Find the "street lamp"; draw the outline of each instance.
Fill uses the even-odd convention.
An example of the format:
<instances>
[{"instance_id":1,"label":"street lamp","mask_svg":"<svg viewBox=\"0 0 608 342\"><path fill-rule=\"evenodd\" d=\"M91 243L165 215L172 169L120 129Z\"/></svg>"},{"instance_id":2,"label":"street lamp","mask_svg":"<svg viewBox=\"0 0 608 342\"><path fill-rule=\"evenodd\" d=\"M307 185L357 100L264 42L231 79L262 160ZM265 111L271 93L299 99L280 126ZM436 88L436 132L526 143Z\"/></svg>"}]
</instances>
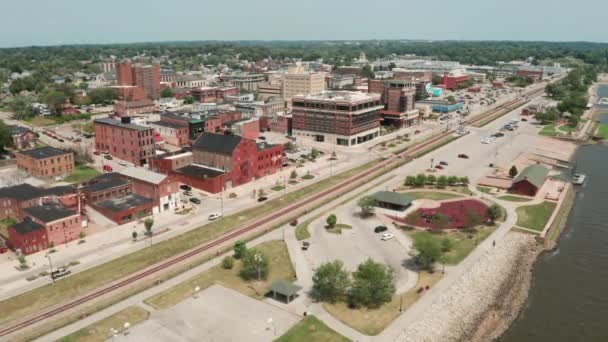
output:
<instances>
[{"instance_id":1,"label":"street lamp","mask_svg":"<svg viewBox=\"0 0 608 342\"><path fill-rule=\"evenodd\" d=\"M51 278L54 285L55 282L55 278L53 276L53 268L52 261L50 253L48 253L47 255L46 253L46 258L48 258L50 266L50 270Z\"/></svg>"},{"instance_id":2,"label":"street lamp","mask_svg":"<svg viewBox=\"0 0 608 342\"><path fill-rule=\"evenodd\" d=\"M194 289L193 299L194 297L195 299L198 298L198 293L199 293L201 288L199 287L201 286L196 286Z\"/></svg>"},{"instance_id":3,"label":"street lamp","mask_svg":"<svg viewBox=\"0 0 608 342\"><path fill-rule=\"evenodd\" d=\"M262 256L259 252L254 255L254 261L256 262L256 266L258 274L258 281L262 280L261 279L261 270Z\"/></svg>"},{"instance_id":4,"label":"street lamp","mask_svg":"<svg viewBox=\"0 0 608 342\"><path fill-rule=\"evenodd\" d=\"M130 324L129 322L125 322L123 326L124 330L123 331L123 335L125 335L125 336L129 334L129 333L128 329L130 328Z\"/></svg>"}]
</instances>

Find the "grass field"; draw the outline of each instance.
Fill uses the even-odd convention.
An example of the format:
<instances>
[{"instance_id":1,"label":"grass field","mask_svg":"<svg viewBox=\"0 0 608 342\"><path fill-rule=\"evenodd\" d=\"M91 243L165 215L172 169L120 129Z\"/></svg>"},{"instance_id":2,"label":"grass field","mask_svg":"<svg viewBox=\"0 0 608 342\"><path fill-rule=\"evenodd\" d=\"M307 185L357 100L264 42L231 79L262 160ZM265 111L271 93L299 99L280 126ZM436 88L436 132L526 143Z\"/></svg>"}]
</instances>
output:
<instances>
[{"instance_id":1,"label":"grass field","mask_svg":"<svg viewBox=\"0 0 608 342\"><path fill-rule=\"evenodd\" d=\"M29 119L25 121L33 126L42 127L56 124L56 121L52 119L47 116L36 116Z\"/></svg>"},{"instance_id":2,"label":"grass field","mask_svg":"<svg viewBox=\"0 0 608 342\"><path fill-rule=\"evenodd\" d=\"M376 160L366 164L323 180L282 196L276 199L268 201L263 205L241 211L164 241L156 243L151 247L140 250L78 273L58 281L54 284L49 284L7 299L0 302L0 310L3 314L0 318L0 323L15 319L78 296L98 287L116 280L206 242L210 241L238 228L247 221L267 215L310 195L325 189L364 170L376 164Z\"/></svg>"},{"instance_id":3,"label":"grass field","mask_svg":"<svg viewBox=\"0 0 608 342\"><path fill-rule=\"evenodd\" d=\"M199 286L202 290L214 284L219 284L231 288L251 297L258 299L263 299L273 281L278 279L295 280L296 276L290 257L285 244L283 241L269 241L254 247L265 254L269 260L269 273L266 280L259 282L255 281L251 282L246 282L239 277L240 265L240 260L235 260L233 269L225 269L218 265L190 279L145 300L145 303L157 309L166 309L192 296L194 288Z\"/></svg>"},{"instance_id":4,"label":"grass field","mask_svg":"<svg viewBox=\"0 0 608 342\"><path fill-rule=\"evenodd\" d=\"M507 195L503 195L505 196L501 196L497 197L498 199L507 201L516 202L527 202L532 200L532 198L523 197L519 196Z\"/></svg>"},{"instance_id":5,"label":"grass field","mask_svg":"<svg viewBox=\"0 0 608 342\"><path fill-rule=\"evenodd\" d=\"M554 124L548 124L547 126L546 124L538 134L544 136L556 136L558 132L557 133L556 128Z\"/></svg>"},{"instance_id":6,"label":"grass field","mask_svg":"<svg viewBox=\"0 0 608 342\"><path fill-rule=\"evenodd\" d=\"M545 202L535 205L527 206L523 206L516 209L517 214L518 218L516 225L521 227L530 229L535 230L541 232L544 228L552 214L557 204L554 202L545 201Z\"/></svg>"},{"instance_id":7,"label":"grass field","mask_svg":"<svg viewBox=\"0 0 608 342\"><path fill-rule=\"evenodd\" d=\"M109 340L113 337L110 329L115 329L119 332L124 331L124 322L130 322L131 327L148 319L150 315L148 311L138 306L131 306L115 314L86 327L60 339L59 342L101 342Z\"/></svg>"},{"instance_id":8,"label":"grass field","mask_svg":"<svg viewBox=\"0 0 608 342\"><path fill-rule=\"evenodd\" d=\"M352 229L352 227L351 225L339 223L340 224L336 224L334 227L330 228L327 228L326 231L330 233L337 234L341 234L343 229Z\"/></svg>"},{"instance_id":9,"label":"grass field","mask_svg":"<svg viewBox=\"0 0 608 342\"><path fill-rule=\"evenodd\" d=\"M271 188L271 190L279 192L279 191L283 191L285 188L285 186L281 185L276 185Z\"/></svg>"},{"instance_id":10,"label":"grass field","mask_svg":"<svg viewBox=\"0 0 608 342\"><path fill-rule=\"evenodd\" d=\"M491 190L492 189L488 187L478 186L477 185L476 189L481 192L487 194L489 194Z\"/></svg>"},{"instance_id":11,"label":"grass field","mask_svg":"<svg viewBox=\"0 0 608 342\"><path fill-rule=\"evenodd\" d=\"M296 238L299 241L307 239L311 237L310 233L308 229L308 228L310 224L314 218L311 218L297 225L295 230Z\"/></svg>"},{"instance_id":12,"label":"grass field","mask_svg":"<svg viewBox=\"0 0 608 342\"><path fill-rule=\"evenodd\" d=\"M327 326L321 321L314 316L308 315L279 338L274 341L277 342L307 342L311 341L318 342L347 342L351 340L339 334Z\"/></svg>"},{"instance_id":13,"label":"grass field","mask_svg":"<svg viewBox=\"0 0 608 342\"><path fill-rule=\"evenodd\" d=\"M330 314L347 325L366 335L376 335L383 331L391 322L399 316L400 312L400 307L404 311L417 301L420 295L417 291L420 287L433 286L441 279L441 272L428 273L420 271L416 287L400 295L395 295L390 302L377 309L371 309L361 308L355 309L349 308L347 303L339 302L332 304L324 302L323 306Z\"/></svg>"},{"instance_id":14,"label":"grass field","mask_svg":"<svg viewBox=\"0 0 608 342\"><path fill-rule=\"evenodd\" d=\"M81 183L89 180L101 174L100 172L94 169L87 166L81 165L76 165L75 171L64 179L65 182L72 183Z\"/></svg>"},{"instance_id":15,"label":"grass field","mask_svg":"<svg viewBox=\"0 0 608 342\"><path fill-rule=\"evenodd\" d=\"M569 125L565 124L566 125L561 125L557 127L558 130L562 132L567 133L576 131L576 127L573 127Z\"/></svg>"},{"instance_id":16,"label":"grass field","mask_svg":"<svg viewBox=\"0 0 608 342\"><path fill-rule=\"evenodd\" d=\"M608 124L600 124L597 131L597 135L602 138L604 139L608 139Z\"/></svg>"},{"instance_id":17,"label":"grass field","mask_svg":"<svg viewBox=\"0 0 608 342\"><path fill-rule=\"evenodd\" d=\"M411 192L405 192L405 194L412 196L417 199L443 200L456 198L463 197L463 195L449 192L424 191L413 191Z\"/></svg>"},{"instance_id":18,"label":"grass field","mask_svg":"<svg viewBox=\"0 0 608 342\"><path fill-rule=\"evenodd\" d=\"M485 240L495 229L494 227L483 227L477 229L477 233L468 233L461 231L445 231L440 233L416 230L410 230L405 232L415 241L418 239L432 239L441 244L442 240L449 239L451 243L451 248L448 252L444 253L445 263L451 265L455 265L459 263L463 260L475 249L476 245Z\"/></svg>"}]
</instances>

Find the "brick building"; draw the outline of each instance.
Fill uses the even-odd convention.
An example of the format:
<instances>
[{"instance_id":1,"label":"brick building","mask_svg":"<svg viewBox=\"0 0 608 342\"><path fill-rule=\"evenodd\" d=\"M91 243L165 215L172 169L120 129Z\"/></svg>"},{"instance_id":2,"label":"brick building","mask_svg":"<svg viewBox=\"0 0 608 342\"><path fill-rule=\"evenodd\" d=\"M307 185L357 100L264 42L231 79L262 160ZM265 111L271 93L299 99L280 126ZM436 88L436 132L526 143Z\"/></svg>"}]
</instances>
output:
<instances>
[{"instance_id":1,"label":"brick building","mask_svg":"<svg viewBox=\"0 0 608 342\"><path fill-rule=\"evenodd\" d=\"M175 113L165 113L160 116L160 121L165 122L172 123L180 125L186 125L188 128L188 138L191 140L195 140L205 129L205 122L201 119L196 119L190 116L182 116Z\"/></svg>"},{"instance_id":2,"label":"brick building","mask_svg":"<svg viewBox=\"0 0 608 342\"><path fill-rule=\"evenodd\" d=\"M107 199L94 203L93 207L103 215L118 224L124 224L153 214L153 203L152 199L132 193L125 196Z\"/></svg>"},{"instance_id":3,"label":"brick building","mask_svg":"<svg viewBox=\"0 0 608 342\"><path fill-rule=\"evenodd\" d=\"M61 203L65 207L78 209L79 203L75 188L71 186L60 186L46 189L42 188L38 188L26 183L18 185L0 188L0 219L13 218L17 220L22 220L26 215L23 211L23 209L45 202L56 202Z\"/></svg>"},{"instance_id":4,"label":"brick building","mask_svg":"<svg viewBox=\"0 0 608 342\"><path fill-rule=\"evenodd\" d=\"M39 148L17 152L15 153L16 159L16 163L19 169L27 173L32 176L46 178L62 177L70 174L74 171L75 165L73 153L47 146Z\"/></svg>"},{"instance_id":5,"label":"brick building","mask_svg":"<svg viewBox=\"0 0 608 342\"><path fill-rule=\"evenodd\" d=\"M344 91L326 91L316 95L296 96L292 98L293 134L296 138L346 146L351 146L371 140L379 136L380 116L379 111L384 109L381 100L381 95Z\"/></svg>"},{"instance_id":6,"label":"brick building","mask_svg":"<svg viewBox=\"0 0 608 342\"><path fill-rule=\"evenodd\" d=\"M189 129L187 124L163 121L150 122L150 126L154 129L156 133L159 133L166 143L175 146L180 147L184 146L189 145L190 139Z\"/></svg>"},{"instance_id":7,"label":"brick building","mask_svg":"<svg viewBox=\"0 0 608 342\"><path fill-rule=\"evenodd\" d=\"M80 213L57 204L45 204L30 207L25 209L27 216L22 223L12 226L13 229L9 230L9 244L16 248L26 248L22 252L29 254L48 248L51 243L55 245L66 244L71 241L78 239L83 229Z\"/></svg>"},{"instance_id":8,"label":"brick building","mask_svg":"<svg viewBox=\"0 0 608 342\"><path fill-rule=\"evenodd\" d=\"M541 81L544 74L545 73L541 70L535 70L519 69L516 71L516 75L522 77L528 77L534 79L532 80Z\"/></svg>"},{"instance_id":9,"label":"brick building","mask_svg":"<svg viewBox=\"0 0 608 342\"><path fill-rule=\"evenodd\" d=\"M441 84L445 88L443 89L451 90L455 90L459 88L463 84L467 82L470 78L468 74L462 73L447 73L443 75Z\"/></svg>"},{"instance_id":10,"label":"brick building","mask_svg":"<svg viewBox=\"0 0 608 342\"><path fill-rule=\"evenodd\" d=\"M130 123L130 117L123 117L121 121L109 118L98 119L94 121L95 133L95 146L96 150L110 153L114 157L127 161L137 166L148 164L150 158L155 155L154 134L154 128L141 126Z\"/></svg>"},{"instance_id":11,"label":"brick building","mask_svg":"<svg viewBox=\"0 0 608 342\"><path fill-rule=\"evenodd\" d=\"M46 230L44 226L35 222L28 217L26 219L18 223L8 227L8 246L15 251L20 250L25 256L48 248L48 239Z\"/></svg>"},{"instance_id":12,"label":"brick building","mask_svg":"<svg viewBox=\"0 0 608 342\"><path fill-rule=\"evenodd\" d=\"M149 100L154 100L159 98L161 89L160 85L161 79L160 65L143 65L139 63L133 64L128 61L116 65L117 84L120 86L134 86L143 88L146 96Z\"/></svg>"},{"instance_id":13,"label":"brick building","mask_svg":"<svg viewBox=\"0 0 608 342\"><path fill-rule=\"evenodd\" d=\"M282 169L283 153L283 145L274 145L263 142L256 144L257 148L257 157L256 178L260 178L268 175L276 173Z\"/></svg>"},{"instance_id":14,"label":"brick building","mask_svg":"<svg viewBox=\"0 0 608 342\"><path fill-rule=\"evenodd\" d=\"M200 88L195 88L191 90L191 96L196 100L200 102L206 103L215 102L223 102L226 96L239 94L239 87L202 87Z\"/></svg>"},{"instance_id":15,"label":"brick building","mask_svg":"<svg viewBox=\"0 0 608 342\"><path fill-rule=\"evenodd\" d=\"M244 138L248 139L255 140L259 137L260 129L260 123L258 118L252 118L250 119L243 119L235 121L230 121L225 123L225 134L231 134L238 135Z\"/></svg>"},{"instance_id":16,"label":"brick building","mask_svg":"<svg viewBox=\"0 0 608 342\"><path fill-rule=\"evenodd\" d=\"M179 206L180 199L179 196L179 183L171 177L143 168L128 167L118 172L125 178L131 181L133 192L136 194L152 200L154 214L169 210L173 210Z\"/></svg>"},{"instance_id":17,"label":"brick building","mask_svg":"<svg viewBox=\"0 0 608 342\"><path fill-rule=\"evenodd\" d=\"M418 123L419 117L418 112L415 108L416 84L410 80L394 79L389 80L369 80L368 85L368 93L381 94L381 101L384 105L384 110L380 111L381 123L383 126L404 127L408 127Z\"/></svg>"},{"instance_id":18,"label":"brick building","mask_svg":"<svg viewBox=\"0 0 608 342\"><path fill-rule=\"evenodd\" d=\"M12 145L15 149L20 150L29 148L33 148L35 145L36 136L34 132L26 127L16 126L9 126L11 136L12 140Z\"/></svg>"},{"instance_id":19,"label":"brick building","mask_svg":"<svg viewBox=\"0 0 608 342\"><path fill-rule=\"evenodd\" d=\"M144 114L154 112L156 109L155 103L153 101L146 99L135 101L116 101L114 105L114 112L117 116L121 117L134 116L140 114Z\"/></svg>"},{"instance_id":20,"label":"brick building","mask_svg":"<svg viewBox=\"0 0 608 342\"><path fill-rule=\"evenodd\" d=\"M82 192L86 200L86 203L91 204L108 199L125 196L132 193L131 182L123 178L117 173L107 173L96 177L91 180L82 188Z\"/></svg>"},{"instance_id":21,"label":"brick building","mask_svg":"<svg viewBox=\"0 0 608 342\"><path fill-rule=\"evenodd\" d=\"M193 156L192 152L188 151L183 151L181 150L161 155L151 159L150 169L156 172L166 174L170 174L174 171L180 168L193 164Z\"/></svg>"}]
</instances>

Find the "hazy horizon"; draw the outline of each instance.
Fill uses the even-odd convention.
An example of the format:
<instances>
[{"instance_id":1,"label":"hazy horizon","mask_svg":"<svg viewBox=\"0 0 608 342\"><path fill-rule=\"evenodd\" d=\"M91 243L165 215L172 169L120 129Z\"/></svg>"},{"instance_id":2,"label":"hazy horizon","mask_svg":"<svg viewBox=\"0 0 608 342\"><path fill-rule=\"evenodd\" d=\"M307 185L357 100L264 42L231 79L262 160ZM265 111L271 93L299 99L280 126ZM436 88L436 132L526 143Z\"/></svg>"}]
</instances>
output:
<instances>
[{"instance_id":1,"label":"hazy horizon","mask_svg":"<svg viewBox=\"0 0 608 342\"><path fill-rule=\"evenodd\" d=\"M150 43L201 41L344 41L355 40L488 41L608 42L608 36L598 27L608 9L608 1L586 0L556 6L555 2L547 0L526 1L518 0L496 3L480 0L470 0L465 4L444 1L407 3L395 0L386 0L379 6L362 1L332 1L310 0L304 3L274 0L267 0L263 2L239 1L206 4L195 0L177 0L171 3L156 1L127 1L84 2L73 0L54 2L39 0L22 0L2 5L6 15L0 23L0 32L6 33L0 40L0 47L51 46L58 45Z\"/></svg>"}]
</instances>

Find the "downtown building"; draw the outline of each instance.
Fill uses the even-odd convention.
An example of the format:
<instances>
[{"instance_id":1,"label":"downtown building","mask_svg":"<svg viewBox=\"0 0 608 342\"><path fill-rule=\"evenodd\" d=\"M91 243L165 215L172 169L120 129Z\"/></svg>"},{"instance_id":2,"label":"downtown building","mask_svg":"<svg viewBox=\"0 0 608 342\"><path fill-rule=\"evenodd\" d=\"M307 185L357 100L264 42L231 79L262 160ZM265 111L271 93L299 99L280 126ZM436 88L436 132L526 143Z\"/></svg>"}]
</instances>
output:
<instances>
[{"instance_id":1,"label":"downtown building","mask_svg":"<svg viewBox=\"0 0 608 342\"><path fill-rule=\"evenodd\" d=\"M154 131L153 127L148 127L132 124L129 117L122 117L120 121L115 119L107 118L98 119L94 121L95 135L95 146L96 150L108 153L114 157L128 162L136 166L146 165L155 154Z\"/></svg>"},{"instance_id":2,"label":"downtown building","mask_svg":"<svg viewBox=\"0 0 608 342\"><path fill-rule=\"evenodd\" d=\"M368 93L381 94L381 102L384 106L384 109L380 111L381 125L386 126L390 126L398 128L409 127L418 123L419 116L419 112L415 107L416 85L414 81L399 79L392 79L388 80L369 80L368 85Z\"/></svg>"},{"instance_id":3,"label":"downtown building","mask_svg":"<svg viewBox=\"0 0 608 342\"><path fill-rule=\"evenodd\" d=\"M346 91L326 91L313 95L296 96L292 97L293 136L297 139L347 146L352 146L360 144L378 137L380 133L380 111L384 109L380 94L370 94Z\"/></svg>"},{"instance_id":4,"label":"downtown building","mask_svg":"<svg viewBox=\"0 0 608 342\"><path fill-rule=\"evenodd\" d=\"M145 66L138 63L134 64L128 61L116 65L117 86L111 87L116 90L118 99L115 104L115 114L121 117L152 112L155 110L154 100L160 99L161 85L161 71L159 65L151 65Z\"/></svg>"}]
</instances>

